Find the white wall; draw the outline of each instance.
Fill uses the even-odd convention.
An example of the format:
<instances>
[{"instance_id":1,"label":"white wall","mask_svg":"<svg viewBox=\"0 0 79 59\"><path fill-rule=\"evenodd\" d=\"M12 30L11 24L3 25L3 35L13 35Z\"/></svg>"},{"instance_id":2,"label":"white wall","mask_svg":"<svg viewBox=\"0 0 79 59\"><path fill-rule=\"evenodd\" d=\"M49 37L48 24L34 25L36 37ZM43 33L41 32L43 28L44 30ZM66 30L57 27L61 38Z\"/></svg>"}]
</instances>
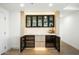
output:
<instances>
[{"instance_id":1,"label":"white wall","mask_svg":"<svg viewBox=\"0 0 79 59\"><path fill-rule=\"evenodd\" d=\"M19 49L20 45L20 12L18 11L19 12L14 11L16 12L9 12L5 10L7 9L0 8L0 17L1 15L0 19L0 54L6 51L11 48ZM6 32L6 35L4 35L4 32ZM2 16L4 18L1 19ZM5 18L6 16L6 20L4 20ZM2 37L2 35L3 35L3 36ZM5 48L6 48L6 49L5 50Z\"/></svg>"},{"instance_id":2,"label":"white wall","mask_svg":"<svg viewBox=\"0 0 79 59\"><path fill-rule=\"evenodd\" d=\"M65 17L60 20L60 34L62 38L62 40L68 44L69 44L74 47L78 49L79 49L79 12L76 12L76 13L69 15Z\"/></svg>"},{"instance_id":3,"label":"white wall","mask_svg":"<svg viewBox=\"0 0 79 59\"><path fill-rule=\"evenodd\" d=\"M9 36L9 15L8 11L0 7L0 54L8 50L9 49L10 49Z\"/></svg>"},{"instance_id":4,"label":"white wall","mask_svg":"<svg viewBox=\"0 0 79 59\"><path fill-rule=\"evenodd\" d=\"M20 12L19 11L17 12L10 12L10 34L11 44L11 48L16 48L17 49L21 46L19 45L20 43Z\"/></svg>"}]
</instances>

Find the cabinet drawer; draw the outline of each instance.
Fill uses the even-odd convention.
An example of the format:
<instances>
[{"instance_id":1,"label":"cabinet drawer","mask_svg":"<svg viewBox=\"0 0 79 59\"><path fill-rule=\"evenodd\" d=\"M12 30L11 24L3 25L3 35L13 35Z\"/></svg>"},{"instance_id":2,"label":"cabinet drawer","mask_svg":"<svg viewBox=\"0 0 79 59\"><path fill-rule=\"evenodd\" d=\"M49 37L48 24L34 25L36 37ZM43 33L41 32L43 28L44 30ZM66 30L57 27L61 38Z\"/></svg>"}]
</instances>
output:
<instances>
[{"instance_id":1,"label":"cabinet drawer","mask_svg":"<svg viewBox=\"0 0 79 59\"><path fill-rule=\"evenodd\" d=\"M35 43L35 47L45 47L45 42L43 41L38 42L40 41L36 41Z\"/></svg>"},{"instance_id":2,"label":"cabinet drawer","mask_svg":"<svg viewBox=\"0 0 79 59\"><path fill-rule=\"evenodd\" d=\"M41 35L35 35L35 41L45 41L45 36Z\"/></svg>"}]
</instances>

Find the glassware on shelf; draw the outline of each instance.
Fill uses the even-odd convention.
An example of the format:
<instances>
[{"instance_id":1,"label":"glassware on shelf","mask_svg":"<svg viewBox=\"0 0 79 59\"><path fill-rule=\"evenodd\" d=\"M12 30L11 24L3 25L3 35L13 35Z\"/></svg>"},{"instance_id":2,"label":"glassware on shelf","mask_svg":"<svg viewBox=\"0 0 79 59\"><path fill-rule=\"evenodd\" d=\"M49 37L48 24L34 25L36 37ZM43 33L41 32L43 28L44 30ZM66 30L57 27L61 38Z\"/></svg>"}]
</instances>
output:
<instances>
[{"instance_id":1,"label":"glassware on shelf","mask_svg":"<svg viewBox=\"0 0 79 59\"><path fill-rule=\"evenodd\" d=\"M37 26L37 20L35 16L33 16L32 19L32 26Z\"/></svg>"},{"instance_id":2,"label":"glassware on shelf","mask_svg":"<svg viewBox=\"0 0 79 59\"><path fill-rule=\"evenodd\" d=\"M27 17L27 27L30 27L31 25L31 17Z\"/></svg>"},{"instance_id":3,"label":"glassware on shelf","mask_svg":"<svg viewBox=\"0 0 79 59\"><path fill-rule=\"evenodd\" d=\"M39 16L38 19L38 26L42 26L42 16Z\"/></svg>"},{"instance_id":4,"label":"glassware on shelf","mask_svg":"<svg viewBox=\"0 0 79 59\"><path fill-rule=\"evenodd\" d=\"M47 16L44 16L44 26L48 26L48 20Z\"/></svg>"}]
</instances>

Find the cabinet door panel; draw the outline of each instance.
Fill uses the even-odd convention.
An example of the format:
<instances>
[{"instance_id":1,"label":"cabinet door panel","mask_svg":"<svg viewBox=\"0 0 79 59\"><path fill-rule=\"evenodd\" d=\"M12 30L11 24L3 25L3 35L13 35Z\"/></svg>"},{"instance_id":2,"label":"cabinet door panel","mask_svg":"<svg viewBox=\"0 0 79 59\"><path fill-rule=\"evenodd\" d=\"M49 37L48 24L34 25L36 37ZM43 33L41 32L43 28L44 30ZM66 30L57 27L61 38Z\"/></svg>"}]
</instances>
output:
<instances>
[{"instance_id":1,"label":"cabinet door panel","mask_svg":"<svg viewBox=\"0 0 79 59\"><path fill-rule=\"evenodd\" d=\"M31 27L31 16L27 16L27 20L26 21L27 27Z\"/></svg>"},{"instance_id":2,"label":"cabinet door panel","mask_svg":"<svg viewBox=\"0 0 79 59\"><path fill-rule=\"evenodd\" d=\"M45 16L43 18L43 26L46 27L48 26L48 18L49 17Z\"/></svg>"},{"instance_id":3,"label":"cabinet door panel","mask_svg":"<svg viewBox=\"0 0 79 59\"><path fill-rule=\"evenodd\" d=\"M53 16L49 16L49 22L48 20L49 24L49 27L53 27L54 25L53 21L54 23L53 18Z\"/></svg>"},{"instance_id":4,"label":"cabinet door panel","mask_svg":"<svg viewBox=\"0 0 79 59\"><path fill-rule=\"evenodd\" d=\"M47 48L51 48L55 46L55 44L54 44L56 39L55 38L53 35L46 35L46 46Z\"/></svg>"},{"instance_id":5,"label":"cabinet door panel","mask_svg":"<svg viewBox=\"0 0 79 59\"><path fill-rule=\"evenodd\" d=\"M42 16L38 16L38 27L42 27Z\"/></svg>"},{"instance_id":6,"label":"cabinet door panel","mask_svg":"<svg viewBox=\"0 0 79 59\"><path fill-rule=\"evenodd\" d=\"M32 16L32 26L35 27L37 26L37 17L36 16Z\"/></svg>"}]
</instances>

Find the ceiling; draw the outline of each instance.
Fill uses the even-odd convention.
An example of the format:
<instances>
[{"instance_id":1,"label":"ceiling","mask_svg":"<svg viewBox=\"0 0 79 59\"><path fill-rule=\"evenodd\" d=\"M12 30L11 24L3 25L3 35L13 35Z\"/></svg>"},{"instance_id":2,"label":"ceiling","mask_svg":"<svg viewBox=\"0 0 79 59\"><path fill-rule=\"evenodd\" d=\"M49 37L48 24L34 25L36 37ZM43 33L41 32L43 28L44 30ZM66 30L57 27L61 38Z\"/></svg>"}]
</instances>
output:
<instances>
[{"instance_id":1,"label":"ceiling","mask_svg":"<svg viewBox=\"0 0 79 59\"><path fill-rule=\"evenodd\" d=\"M66 14L74 12L79 12L79 3L53 3L52 2L53 6L49 7L49 3L24 3L24 7L22 8L20 7L20 3L0 3L0 6L3 7L9 11L12 11L10 12L15 11L19 11L24 10L28 12L51 12L55 10L58 10L62 13Z\"/></svg>"},{"instance_id":2,"label":"ceiling","mask_svg":"<svg viewBox=\"0 0 79 59\"><path fill-rule=\"evenodd\" d=\"M72 7L72 9L76 9L79 10L79 4L77 3L53 3L53 6L51 7L49 7L49 3L24 3L24 10L30 11L34 12L32 11L51 11L56 9L59 10L64 10L62 9L68 6L69 8ZM10 11L14 11L21 10L20 3L0 3L0 7L1 6L9 10Z\"/></svg>"}]
</instances>

